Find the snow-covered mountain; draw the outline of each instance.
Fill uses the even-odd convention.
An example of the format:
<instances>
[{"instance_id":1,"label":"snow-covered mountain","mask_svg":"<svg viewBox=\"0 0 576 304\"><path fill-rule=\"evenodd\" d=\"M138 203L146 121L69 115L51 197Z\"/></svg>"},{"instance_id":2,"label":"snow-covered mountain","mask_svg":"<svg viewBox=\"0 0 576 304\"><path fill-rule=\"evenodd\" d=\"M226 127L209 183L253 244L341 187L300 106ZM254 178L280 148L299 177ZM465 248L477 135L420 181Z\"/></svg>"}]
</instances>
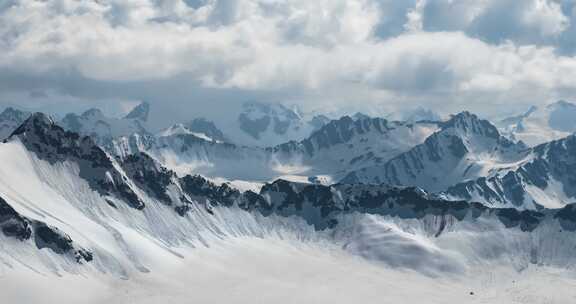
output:
<instances>
[{"instance_id":1,"label":"snow-covered mountain","mask_svg":"<svg viewBox=\"0 0 576 304\"><path fill-rule=\"evenodd\" d=\"M64 129L86 136L90 136L101 146L111 149L113 140L123 136L129 136L133 134L146 135L150 134L146 126L146 122L149 114L150 106L146 103L141 103L123 118L113 118L105 116L99 109L90 109L79 115L72 113L66 115L59 123Z\"/></svg>"},{"instance_id":2,"label":"snow-covered mountain","mask_svg":"<svg viewBox=\"0 0 576 304\"><path fill-rule=\"evenodd\" d=\"M185 123L178 123L155 134L146 129L146 122L150 113L149 104L143 103L123 118L106 117L102 112L96 109L89 110L80 115L69 114L59 123L67 130L91 137L101 147L110 154L124 159L135 153L145 152L182 176L188 174L202 174L213 178L233 181L266 182L277 178L328 183L338 180L351 170L382 163L422 142L439 127L437 122L406 123L389 121L364 115L356 115L352 118L347 116L330 122L326 116L315 115L308 123L296 112L280 105L247 104L244 110L255 115L265 113L267 118L274 123L286 122L291 127L306 125L305 133L312 132L313 134L300 141L291 141L267 148L256 146L248 146L232 144L238 140L219 129L214 122L203 118L197 118Z\"/></svg>"},{"instance_id":3,"label":"snow-covered mountain","mask_svg":"<svg viewBox=\"0 0 576 304\"><path fill-rule=\"evenodd\" d=\"M358 298L367 303L378 303L383 289L394 298L415 302L432 298L450 302L489 301L496 296L505 302L547 294L536 299L561 303L573 299L573 249L576 245L576 208L573 204L554 210L525 211L490 208L477 203L447 201L417 188L361 184L315 185L278 180L264 185L260 191L239 191L227 184L218 185L198 175L178 176L144 153L139 153L120 160L109 156L89 138L62 129L44 114L34 114L0 146L0 247L2 298L17 303L124 302L155 303L162 299L174 303L196 300L203 302L222 302L230 298L230 290L239 303L263 297L274 302L288 298L304 303L312 294L321 302L345 303ZM399 280L425 286L404 292ZM560 289L554 293L549 290L551 279ZM327 293L317 291L318 286L325 286ZM345 292L333 292L346 285Z\"/></svg>"},{"instance_id":4,"label":"snow-covered mountain","mask_svg":"<svg viewBox=\"0 0 576 304\"><path fill-rule=\"evenodd\" d=\"M162 132L155 138L153 145L139 144L124 144L125 146L134 147L151 155L165 165L182 175L194 173L216 178L224 178L230 180L239 180L265 182L278 178L284 178L302 181L312 180L316 182L329 183L342 177L351 170L367 166L380 164L422 142L438 128L438 124L425 122L417 123L390 122L380 118L363 117L355 119L347 116L333 120L302 141L293 141L267 148L241 146L212 139L204 133L193 132L184 125L176 125ZM142 137L135 135L131 142L138 142Z\"/></svg>"},{"instance_id":5,"label":"snow-covered mountain","mask_svg":"<svg viewBox=\"0 0 576 304\"><path fill-rule=\"evenodd\" d=\"M217 122L217 126L229 137L232 142L239 145L249 146L268 147L294 140L298 141L310 136L311 133L324 125L328 120L324 115L315 115L307 113L303 113L296 108L290 108L278 103L247 102L242 104L241 108L236 117L231 117Z\"/></svg>"},{"instance_id":6,"label":"snow-covered mountain","mask_svg":"<svg viewBox=\"0 0 576 304\"><path fill-rule=\"evenodd\" d=\"M124 119L129 120L135 120L143 122L149 121L148 120L150 113L150 104L146 102L142 102L136 106L126 115L125 115Z\"/></svg>"},{"instance_id":7,"label":"snow-covered mountain","mask_svg":"<svg viewBox=\"0 0 576 304\"><path fill-rule=\"evenodd\" d=\"M126 176L103 150L88 136L82 137L76 133L65 130L57 125L47 116L37 112L31 116L19 127L14 131L7 141L9 143L16 142L22 145L29 151L34 153L36 158L52 164L69 164L73 163L80 177L87 181L90 187L102 195L125 200L132 208L141 209L145 206L134 191L134 186L127 182Z\"/></svg>"},{"instance_id":8,"label":"snow-covered mountain","mask_svg":"<svg viewBox=\"0 0 576 304\"><path fill-rule=\"evenodd\" d=\"M515 143L500 135L496 127L486 120L480 119L475 115L465 111L454 116L441 126L440 130L428 137L424 142L380 165L367 167L352 172L342 180L347 183L383 183L395 185L418 186L430 191L442 191L450 186L466 180L492 175L499 171L511 168L528 157L530 151L521 143Z\"/></svg>"},{"instance_id":9,"label":"snow-covered mountain","mask_svg":"<svg viewBox=\"0 0 576 304\"><path fill-rule=\"evenodd\" d=\"M199 137L209 140L217 142L231 142L226 136L215 124L215 123L204 118L197 118L183 125L183 127Z\"/></svg>"},{"instance_id":10,"label":"snow-covered mountain","mask_svg":"<svg viewBox=\"0 0 576 304\"><path fill-rule=\"evenodd\" d=\"M498 122L498 126L504 134L516 139L521 140L530 146L535 146L547 142L565 137L576 132L576 122L574 118L576 114L576 104L561 100L543 107L538 107L532 106L527 112L517 116L507 118Z\"/></svg>"},{"instance_id":11,"label":"snow-covered mountain","mask_svg":"<svg viewBox=\"0 0 576 304\"><path fill-rule=\"evenodd\" d=\"M503 207L511 207L523 209L560 208L568 204L576 202L576 136L572 135L565 138L540 145L533 149L529 160L514 170L506 172L490 177L484 177L450 187L447 191L448 197L477 201L487 205Z\"/></svg>"},{"instance_id":12,"label":"snow-covered mountain","mask_svg":"<svg viewBox=\"0 0 576 304\"><path fill-rule=\"evenodd\" d=\"M353 118L345 116L337 120L333 120L304 140L297 142L293 141L267 149L274 154L274 158L286 166L291 165L309 169L303 173L309 176L318 176L326 178L330 181L336 181L352 170L364 167L379 165L423 142L429 136L438 129L438 123L409 123L390 121L380 118L374 118L363 115Z\"/></svg>"},{"instance_id":13,"label":"snow-covered mountain","mask_svg":"<svg viewBox=\"0 0 576 304\"><path fill-rule=\"evenodd\" d=\"M30 116L29 112L22 111L9 107L0 113L0 141L6 138L19 126Z\"/></svg>"}]
</instances>

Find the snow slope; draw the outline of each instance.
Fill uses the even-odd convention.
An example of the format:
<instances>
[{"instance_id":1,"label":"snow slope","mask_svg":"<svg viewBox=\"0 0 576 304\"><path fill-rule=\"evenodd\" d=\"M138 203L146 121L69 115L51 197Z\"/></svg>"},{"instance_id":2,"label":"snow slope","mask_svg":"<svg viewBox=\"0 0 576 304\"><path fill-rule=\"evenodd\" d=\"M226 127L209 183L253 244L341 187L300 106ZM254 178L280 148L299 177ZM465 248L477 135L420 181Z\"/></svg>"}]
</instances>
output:
<instances>
[{"instance_id":1,"label":"snow slope","mask_svg":"<svg viewBox=\"0 0 576 304\"><path fill-rule=\"evenodd\" d=\"M507 118L499 122L498 126L504 134L509 135L517 140L521 140L530 146L535 146L547 142L565 137L576 132L576 123L574 120L576 113L576 104L561 100L543 107L531 107L525 114Z\"/></svg>"}]
</instances>

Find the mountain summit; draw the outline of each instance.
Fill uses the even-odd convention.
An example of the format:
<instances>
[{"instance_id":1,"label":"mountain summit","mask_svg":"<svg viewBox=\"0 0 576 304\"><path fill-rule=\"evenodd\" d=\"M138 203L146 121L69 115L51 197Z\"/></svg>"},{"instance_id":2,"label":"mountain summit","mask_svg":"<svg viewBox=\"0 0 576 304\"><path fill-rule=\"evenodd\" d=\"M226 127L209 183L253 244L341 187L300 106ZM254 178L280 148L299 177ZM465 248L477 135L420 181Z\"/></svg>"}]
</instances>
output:
<instances>
[{"instance_id":1,"label":"mountain summit","mask_svg":"<svg viewBox=\"0 0 576 304\"><path fill-rule=\"evenodd\" d=\"M441 191L458 182L477 177L489 175L496 171L524 158L528 152L526 147L520 143L515 143L500 135L496 127L486 120L480 119L475 115L465 111L454 116L449 120L441 125L440 130L430 136L422 143L390 160L384 165L364 168L351 173L342 180L347 183L365 182L370 183L384 183L395 185L418 186L430 191Z\"/></svg>"},{"instance_id":2,"label":"mountain summit","mask_svg":"<svg viewBox=\"0 0 576 304\"><path fill-rule=\"evenodd\" d=\"M7 138L11 133L27 119L30 115L30 113L23 111L18 110L11 107L7 107L0 115L0 140Z\"/></svg>"},{"instance_id":3,"label":"mountain summit","mask_svg":"<svg viewBox=\"0 0 576 304\"><path fill-rule=\"evenodd\" d=\"M147 102L142 102L138 105L127 114L124 118L127 119L136 119L145 122L147 121L150 113L150 104Z\"/></svg>"}]
</instances>

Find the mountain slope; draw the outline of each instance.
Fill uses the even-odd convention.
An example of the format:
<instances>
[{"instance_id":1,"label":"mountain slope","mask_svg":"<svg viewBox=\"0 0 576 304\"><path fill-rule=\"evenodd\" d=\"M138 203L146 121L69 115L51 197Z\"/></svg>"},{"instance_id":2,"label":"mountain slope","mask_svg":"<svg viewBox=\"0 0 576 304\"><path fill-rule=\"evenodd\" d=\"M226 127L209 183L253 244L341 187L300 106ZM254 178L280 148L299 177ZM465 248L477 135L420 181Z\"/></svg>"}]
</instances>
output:
<instances>
[{"instance_id":1,"label":"mountain slope","mask_svg":"<svg viewBox=\"0 0 576 304\"><path fill-rule=\"evenodd\" d=\"M576 132L576 123L573 118L576 113L576 104L561 100L542 107L532 107L524 114L504 119L497 124L504 134L506 134L531 146L535 146L547 142L565 137Z\"/></svg>"},{"instance_id":2,"label":"mountain slope","mask_svg":"<svg viewBox=\"0 0 576 304\"><path fill-rule=\"evenodd\" d=\"M35 113L13 132L6 142L19 142L29 151L34 153L37 158L53 164L72 162L77 165L79 176L87 181L91 187L103 195L109 195L119 197L126 200L130 206L139 209L144 207L142 201L138 198L131 185L127 183L124 175L106 153L95 144L91 137L81 137L75 133L67 131L57 125L48 117L41 113Z\"/></svg>"},{"instance_id":3,"label":"mountain slope","mask_svg":"<svg viewBox=\"0 0 576 304\"><path fill-rule=\"evenodd\" d=\"M90 109L79 115L72 113L66 115L59 123L64 129L80 134L84 136L89 136L93 138L96 143L109 151L115 151L114 141L115 139L129 136L135 134L140 137L146 137L152 135L147 129L146 123L149 113L149 104L143 103L138 106L124 118L112 118L105 116L99 109Z\"/></svg>"},{"instance_id":4,"label":"mountain slope","mask_svg":"<svg viewBox=\"0 0 576 304\"><path fill-rule=\"evenodd\" d=\"M139 104L130 111L124 118L124 119L131 120L137 120L145 122L147 121L150 113L150 104L146 102L142 102Z\"/></svg>"},{"instance_id":5,"label":"mountain slope","mask_svg":"<svg viewBox=\"0 0 576 304\"><path fill-rule=\"evenodd\" d=\"M576 136L572 135L565 138L540 145L533 149L531 160L512 171L487 178L482 178L450 187L446 192L449 197L463 199L479 201L487 205L502 206L507 206L524 209L538 209L543 207L554 208L559 208L576 201Z\"/></svg>"},{"instance_id":6,"label":"mountain slope","mask_svg":"<svg viewBox=\"0 0 576 304\"><path fill-rule=\"evenodd\" d=\"M30 113L22 111L9 107L4 110L0 115L0 140L6 139L9 135L29 117Z\"/></svg>"},{"instance_id":7,"label":"mountain slope","mask_svg":"<svg viewBox=\"0 0 576 304\"><path fill-rule=\"evenodd\" d=\"M294 140L299 141L309 136L314 131L321 127L327 120L325 116L302 112L298 109L294 107L288 107L278 103L249 102L245 102L236 107L230 106L229 112L232 114L222 117L206 117L215 122L218 127L226 134L230 141L238 145L245 146L268 147L273 146Z\"/></svg>"},{"instance_id":8,"label":"mountain slope","mask_svg":"<svg viewBox=\"0 0 576 304\"><path fill-rule=\"evenodd\" d=\"M437 124L431 123L413 123L393 122L380 118L373 118L365 116L354 119L347 115L337 120L333 120L304 140L297 142L291 142L268 149L274 154L275 159L280 162L297 164L302 167L310 168L305 174L315 176L325 176L332 180L337 180L351 170L368 166L373 166L381 164L421 143L438 128Z\"/></svg>"},{"instance_id":9,"label":"mountain slope","mask_svg":"<svg viewBox=\"0 0 576 304\"><path fill-rule=\"evenodd\" d=\"M486 120L482 120L467 111L454 116L442 125L440 130L429 137L421 144L393 158L383 165L368 167L352 172L344 178L342 182L351 183L361 182L370 183L384 183L396 185L418 186L430 191L441 191L454 184L466 180L493 174L499 170L507 169L524 160L530 152L523 144L512 142L499 134L498 130Z\"/></svg>"},{"instance_id":10,"label":"mountain slope","mask_svg":"<svg viewBox=\"0 0 576 304\"><path fill-rule=\"evenodd\" d=\"M231 142L224 134L212 121L207 120L203 118L197 118L183 125L186 129L195 134L200 134L207 139L214 141L221 142Z\"/></svg>"},{"instance_id":11,"label":"mountain slope","mask_svg":"<svg viewBox=\"0 0 576 304\"><path fill-rule=\"evenodd\" d=\"M139 137L133 136L135 144L130 144L151 155L165 165L183 175L192 173L235 180L243 180L265 182L282 177L305 181L309 179L329 183L345 175L349 170L382 163L420 143L438 128L436 123L412 123L392 122L379 118L364 117L355 119L346 116L332 121L313 133L310 137L298 142L294 141L268 148L248 147L213 140L202 134L194 133L184 125L177 125L162 132L154 140L153 145L137 144Z\"/></svg>"}]
</instances>

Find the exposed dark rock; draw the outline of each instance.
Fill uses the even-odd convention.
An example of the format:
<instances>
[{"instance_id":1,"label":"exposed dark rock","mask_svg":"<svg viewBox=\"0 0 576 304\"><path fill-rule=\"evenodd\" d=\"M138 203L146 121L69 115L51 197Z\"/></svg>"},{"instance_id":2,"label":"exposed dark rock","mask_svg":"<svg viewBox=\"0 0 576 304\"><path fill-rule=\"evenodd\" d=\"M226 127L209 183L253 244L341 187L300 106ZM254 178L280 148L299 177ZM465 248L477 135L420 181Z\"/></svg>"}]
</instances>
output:
<instances>
[{"instance_id":1,"label":"exposed dark rock","mask_svg":"<svg viewBox=\"0 0 576 304\"><path fill-rule=\"evenodd\" d=\"M4 235L15 238L21 241L26 241L32 238L39 249L48 248L58 254L68 254L74 257L79 264L83 261L89 262L93 260L93 256L91 252L82 248L76 247L70 237L56 228L50 226L43 222L29 219L21 215L12 208L4 199L0 198L0 226Z\"/></svg>"},{"instance_id":2,"label":"exposed dark rock","mask_svg":"<svg viewBox=\"0 0 576 304\"><path fill-rule=\"evenodd\" d=\"M525 145L520 143L515 143L500 135L496 127L486 120L482 120L468 112L463 112L454 116L446 122L440 124L440 130L431 135L421 144L417 145L408 151L400 154L381 165L367 167L348 173L340 182L345 183L354 183L361 182L378 184L382 183L403 186L417 186L430 191L445 191L453 181L449 182L440 176L437 168L441 167L448 174L462 176L462 180L467 180L467 173L471 171L470 165L465 172L459 172L459 165L471 152L478 153L491 153L496 159L504 155L508 158L521 160L529 151ZM475 146L474 142L483 143Z\"/></svg>"},{"instance_id":3,"label":"exposed dark rock","mask_svg":"<svg viewBox=\"0 0 576 304\"><path fill-rule=\"evenodd\" d=\"M159 165L157 162L144 152L139 152L129 156L122 161L121 165L125 171L133 181L137 183L138 187L146 191L150 196L158 199L165 203L170 204L173 202L167 193L167 187L177 178L175 173Z\"/></svg>"},{"instance_id":4,"label":"exposed dark rock","mask_svg":"<svg viewBox=\"0 0 576 304\"><path fill-rule=\"evenodd\" d=\"M35 113L13 132L11 137L18 137L28 150L35 153L37 157L52 163L63 162L69 160L74 161L78 164L80 171L80 176L88 182L93 189L104 195L114 195L124 200L133 208L141 209L145 206L126 182L122 174L115 169L109 156L88 136L82 137L76 133L65 130L56 124L47 116L41 113Z\"/></svg>"},{"instance_id":5,"label":"exposed dark rock","mask_svg":"<svg viewBox=\"0 0 576 304\"><path fill-rule=\"evenodd\" d=\"M447 189L446 194L452 197L466 199L473 197L480 197L485 204L498 206L507 204L519 207L531 207L525 205L527 201L532 203L537 210L543 206L538 202L538 198L532 198L526 189L530 186L538 188L545 193L552 180L560 183L562 192L570 199L576 201L576 136L572 135L565 138L537 146L532 150L534 158L515 169L489 178L482 178L457 184ZM565 195L556 195L559 198ZM566 204L573 201L565 201Z\"/></svg>"},{"instance_id":6,"label":"exposed dark rock","mask_svg":"<svg viewBox=\"0 0 576 304\"><path fill-rule=\"evenodd\" d=\"M30 226L30 222L15 211L4 199L0 198L0 227L3 233L7 236L16 238L22 241L25 240L30 239L32 232Z\"/></svg>"},{"instance_id":7,"label":"exposed dark rock","mask_svg":"<svg viewBox=\"0 0 576 304\"><path fill-rule=\"evenodd\" d=\"M218 186L202 177L198 175L193 176L187 175L180 180L183 191L192 197L202 197L207 198L215 205L231 206L237 202L241 195L240 191L237 190L224 183Z\"/></svg>"}]
</instances>

